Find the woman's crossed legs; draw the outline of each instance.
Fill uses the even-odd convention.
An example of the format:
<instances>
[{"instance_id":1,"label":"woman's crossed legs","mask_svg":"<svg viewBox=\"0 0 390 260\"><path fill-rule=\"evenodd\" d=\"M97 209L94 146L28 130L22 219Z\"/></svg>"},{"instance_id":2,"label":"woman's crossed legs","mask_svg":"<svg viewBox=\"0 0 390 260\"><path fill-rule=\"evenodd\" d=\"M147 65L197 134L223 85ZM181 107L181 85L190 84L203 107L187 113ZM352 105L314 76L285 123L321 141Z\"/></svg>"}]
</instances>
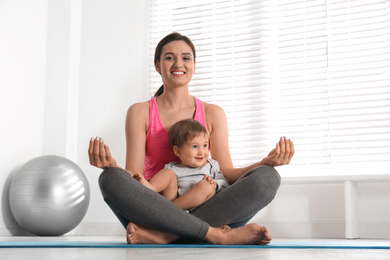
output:
<instances>
[{"instance_id":1,"label":"woman's crossed legs","mask_svg":"<svg viewBox=\"0 0 390 260\"><path fill-rule=\"evenodd\" d=\"M164 197L145 187L135 180L124 170L117 168L109 168L102 173L99 179L100 187L105 200L127 230L127 238L129 243L172 243L181 237L196 241L206 240L214 244L268 244L272 238L267 228L256 224L243 225L260 210L272 201L280 184L280 176L272 166L260 166L249 171L235 183L212 198L189 214L177 207ZM230 227L242 226L237 228Z\"/></svg>"}]
</instances>

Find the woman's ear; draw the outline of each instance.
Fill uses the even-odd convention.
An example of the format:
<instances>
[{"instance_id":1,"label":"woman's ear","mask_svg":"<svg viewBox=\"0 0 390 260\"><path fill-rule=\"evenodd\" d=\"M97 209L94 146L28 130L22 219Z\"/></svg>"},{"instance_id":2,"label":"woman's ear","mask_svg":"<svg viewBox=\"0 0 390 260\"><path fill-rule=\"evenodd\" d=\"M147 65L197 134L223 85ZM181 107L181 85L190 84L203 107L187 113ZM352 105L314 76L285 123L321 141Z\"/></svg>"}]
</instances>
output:
<instances>
[{"instance_id":1,"label":"woman's ear","mask_svg":"<svg viewBox=\"0 0 390 260\"><path fill-rule=\"evenodd\" d=\"M155 65L155 68L157 72L161 75L161 73L160 62L157 61Z\"/></svg>"},{"instance_id":2,"label":"woman's ear","mask_svg":"<svg viewBox=\"0 0 390 260\"><path fill-rule=\"evenodd\" d=\"M173 145L173 150L174 154L178 157L180 157L180 148L179 147L175 145L174 147Z\"/></svg>"},{"instance_id":3,"label":"woman's ear","mask_svg":"<svg viewBox=\"0 0 390 260\"><path fill-rule=\"evenodd\" d=\"M196 61L194 61L194 74L196 71Z\"/></svg>"}]
</instances>

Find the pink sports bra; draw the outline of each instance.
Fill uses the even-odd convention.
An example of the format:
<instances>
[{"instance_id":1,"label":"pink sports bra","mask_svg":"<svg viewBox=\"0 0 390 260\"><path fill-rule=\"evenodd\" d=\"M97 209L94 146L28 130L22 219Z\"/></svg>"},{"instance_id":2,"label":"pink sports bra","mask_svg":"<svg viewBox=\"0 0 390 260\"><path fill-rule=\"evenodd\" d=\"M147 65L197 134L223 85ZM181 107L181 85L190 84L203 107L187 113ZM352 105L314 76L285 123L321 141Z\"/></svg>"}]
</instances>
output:
<instances>
[{"instance_id":1,"label":"pink sports bra","mask_svg":"<svg viewBox=\"0 0 390 260\"><path fill-rule=\"evenodd\" d=\"M180 161L180 159L174 154L168 138L168 132L163 125L161 119L156 100L156 96L150 100L149 117L149 124L146 142L145 163L144 173L144 177L148 180L152 178L156 173L164 168L165 164L169 163L173 161ZM205 118L203 106L202 102L198 99L194 97L196 105L195 114L193 119L197 120L201 123L207 128L207 124Z\"/></svg>"}]
</instances>

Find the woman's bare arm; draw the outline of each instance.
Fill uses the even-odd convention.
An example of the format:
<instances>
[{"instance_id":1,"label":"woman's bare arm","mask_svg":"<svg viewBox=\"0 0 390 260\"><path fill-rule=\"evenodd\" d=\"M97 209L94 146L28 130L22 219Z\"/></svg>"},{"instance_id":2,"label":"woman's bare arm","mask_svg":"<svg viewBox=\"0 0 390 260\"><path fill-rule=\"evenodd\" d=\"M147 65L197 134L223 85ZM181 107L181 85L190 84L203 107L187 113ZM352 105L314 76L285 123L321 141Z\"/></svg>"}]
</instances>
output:
<instances>
[{"instance_id":1,"label":"woman's bare arm","mask_svg":"<svg viewBox=\"0 0 390 260\"><path fill-rule=\"evenodd\" d=\"M127 113L125 130L126 136L126 165L125 169L132 175L135 173L143 174L145 162L145 155L146 139L148 127L149 117L149 102L143 102L134 104L129 108Z\"/></svg>"},{"instance_id":2,"label":"woman's bare arm","mask_svg":"<svg viewBox=\"0 0 390 260\"><path fill-rule=\"evenodd\" d=\"M143 103L138 103L131 106L128 110L126 118L126 130L125 128L126 136L126 165L125 170L131 174L138 173L143 174L145 157L145 153L146 139L149 116L149 105L148 101ZM103 169L111 167L120 167L112 156L109 147L104 142L102 138L97 137L90 140L89 149L88 149L90 164Z\"/></svg>"},{"instance_id":3,"label":"woman's bare arm","mask_svg":"<svg viewBox=\"0 0 390 260\"><path fill-rule=\"evenodd\" d=\"M273 150L269 154L269 155L260 161L246 167L240 168L235 168L232 161L229 148L228 124L226 115L222 108L216 105L204 103L204 106L208 128L210 132L210 149L212 158L216 160L220 165L221 170L224 175L229 181L231 183L233 183L245 173L255 167L262 165L268 165L275 166L287 164L290 162L295 152L293 143L289 140L285 138L281 138L279 142Z\"/></svg>"}]
</instances>

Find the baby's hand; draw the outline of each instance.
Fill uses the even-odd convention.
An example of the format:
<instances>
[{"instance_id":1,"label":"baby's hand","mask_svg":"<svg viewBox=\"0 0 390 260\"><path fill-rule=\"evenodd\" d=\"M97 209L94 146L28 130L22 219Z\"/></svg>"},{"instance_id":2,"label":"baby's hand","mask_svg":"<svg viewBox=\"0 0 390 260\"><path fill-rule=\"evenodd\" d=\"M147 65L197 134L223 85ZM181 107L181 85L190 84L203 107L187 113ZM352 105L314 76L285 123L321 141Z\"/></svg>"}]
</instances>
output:
<instances>
[{"instance_id":1,"label":"baby's hand","mask_svg":"<svg viewBox=\"0 0 390 260\"><path fill-rule=\"evenodd\" d=\"M205 180L209 182L210 184L214 185L214 187L216 190L217 186L214 180L211 176L207 175L204 175L203 181L204 180Z\"/></svg>"}]
</instances>

